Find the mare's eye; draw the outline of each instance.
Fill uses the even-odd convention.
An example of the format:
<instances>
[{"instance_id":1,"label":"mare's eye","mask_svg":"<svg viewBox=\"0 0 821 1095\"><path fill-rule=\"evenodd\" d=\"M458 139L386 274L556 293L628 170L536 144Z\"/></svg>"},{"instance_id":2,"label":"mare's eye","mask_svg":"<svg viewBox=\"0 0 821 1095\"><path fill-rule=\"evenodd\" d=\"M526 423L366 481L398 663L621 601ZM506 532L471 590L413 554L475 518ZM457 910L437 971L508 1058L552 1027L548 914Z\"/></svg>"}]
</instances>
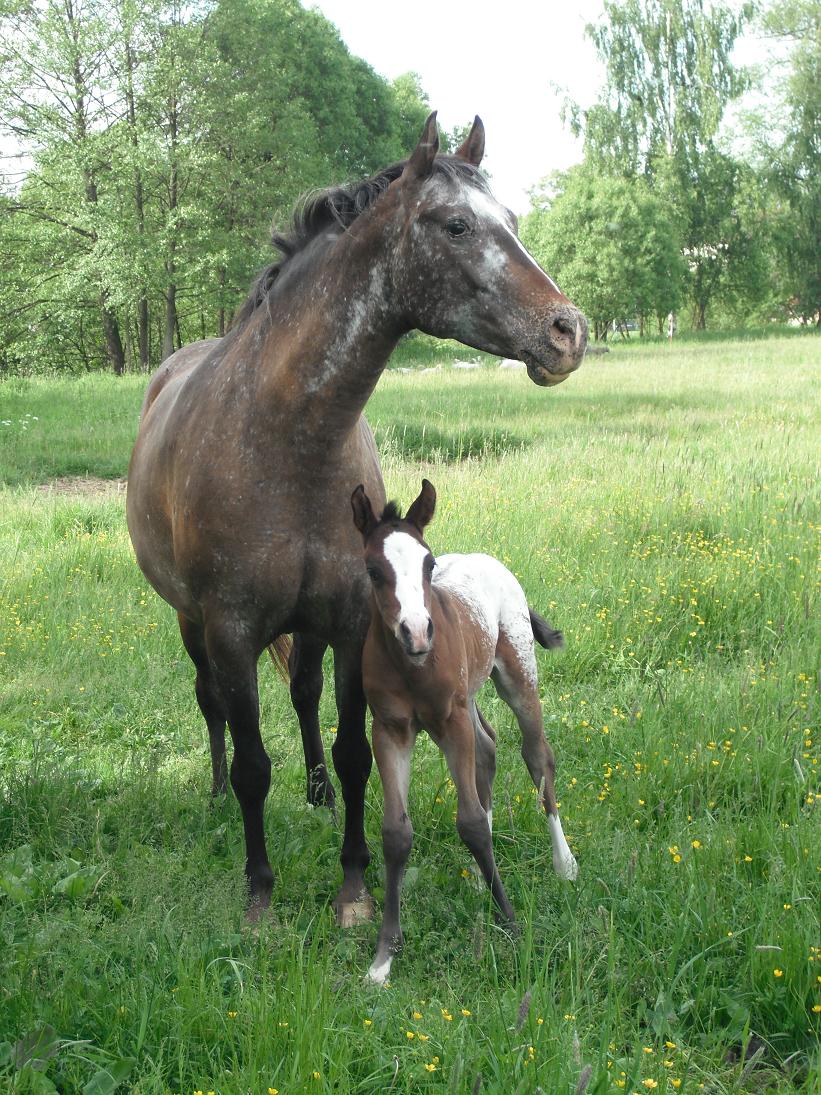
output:
<instances>
[{"instance_id":1,"label":"mare's eye","mask_svg":"<svg viewBox=\"0 0 821 1095\"><path fill-rule=\"evenodd\" d=\"M428 555L424 561L424 566L425 572L429 575L433 570L436 565L436 561L432 555Z\"/></svg>"},{"instance_id":2,"label":"mare's eye","mask_svg":"<svg viewBox=\"0 0 821 1095\"><path fill-rule=\"evenodd\" d=\"M368 568L367 572L369 577L373 584L377 585L383 580L383 576L381 571L376 568Z\"/></svg>"},{"instance_id":3,"label":"mare's eye","mask_svg":"<svg viewBox=\"0 0 821 1095\"><path fill-rule=\"evenodd\" d=\"M469 227L465 221L459 218L453 218L448 221L446 226L448 234L453 238L458 238L468 233Z\"/></svg>"}]
</instances>

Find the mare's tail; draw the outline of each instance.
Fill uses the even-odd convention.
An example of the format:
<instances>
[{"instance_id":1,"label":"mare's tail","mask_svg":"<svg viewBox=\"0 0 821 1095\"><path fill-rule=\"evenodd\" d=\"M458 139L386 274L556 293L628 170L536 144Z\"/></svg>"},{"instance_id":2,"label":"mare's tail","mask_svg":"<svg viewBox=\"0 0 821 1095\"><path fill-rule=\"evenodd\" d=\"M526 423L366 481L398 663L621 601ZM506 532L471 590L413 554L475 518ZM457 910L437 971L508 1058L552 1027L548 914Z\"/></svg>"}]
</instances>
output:
<instances>
[{"instance_id":1,"label":"mare's tail","mask_svg":"<svg viewBox=\"0 0 821 1095\"><path fill-rule=\"evenodd\" d=\"M290 684L289 657L292 647L292 643L289 635L280 635L268 647L268 651L277 673L286 684Z\"/></svg>"},{"instance_id":2,"label":"mare's tail","mask_svg":"<svg viewBox=\"0 0 821 1095\"><path fill-rule=\"evenodd\" d=\"M564 646L564 638L562 632L553 628L551 624L542 617L531 608L529 608L530 620L534 637L539 644L545 648L560 648Z\"/></svg>"}]
</instances>

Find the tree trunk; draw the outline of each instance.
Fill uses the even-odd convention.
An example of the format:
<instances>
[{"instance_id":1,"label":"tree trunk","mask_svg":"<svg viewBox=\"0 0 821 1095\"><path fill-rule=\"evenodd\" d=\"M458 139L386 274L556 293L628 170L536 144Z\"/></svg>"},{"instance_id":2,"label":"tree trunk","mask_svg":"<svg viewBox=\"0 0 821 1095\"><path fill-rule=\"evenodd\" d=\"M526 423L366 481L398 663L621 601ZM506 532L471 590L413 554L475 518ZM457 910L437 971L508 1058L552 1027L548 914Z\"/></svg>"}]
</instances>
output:
<instances>
[{"instance_id":1,"label":"tree trunk","mask_svg":"<svg viewBox=\"0 0 821 1095\"><path fill-rule=\"evenodd\" d=\"M101 292L99 300L103 327L105 336L107 351L114 373L119 376L123 375L125 368L125 357L118 323L116 317L107 304L105 292Z\"/></svg>"},{"instance_id":2,"label":"tree trunk","mask_svg":"<svg viewBox=\"0 0 821 1095\"><path fill-rule=\"evenodd\" d=\"M168 358L174 351L174 335L177 322L176 309L176 285L170 282L167 284L165 296L166 300L165 320L162 349L162 360ZM174 271L168 269L169 275Z\"/></svg>"}]
</instances>

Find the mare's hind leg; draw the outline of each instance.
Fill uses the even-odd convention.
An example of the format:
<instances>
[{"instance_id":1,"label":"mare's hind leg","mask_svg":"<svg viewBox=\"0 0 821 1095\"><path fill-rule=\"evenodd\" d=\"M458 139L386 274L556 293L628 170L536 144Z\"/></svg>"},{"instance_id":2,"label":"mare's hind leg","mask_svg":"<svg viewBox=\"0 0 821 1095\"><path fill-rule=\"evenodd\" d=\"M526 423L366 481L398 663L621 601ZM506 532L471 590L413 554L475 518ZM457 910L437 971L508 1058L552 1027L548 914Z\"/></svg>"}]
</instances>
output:
<instances>
[{"instance_id":1,"label":"mare's hind leg","mask_svg":"<svg viewBox=\"0 0 821 1095\"><path fill-rule=\"evenodd\" d=\"M208 730L212 769L212 797L227 792L227 768L225 742L226 717L224 707L209 664L202 627L178 613L179 626L184 645L196 668L195 692L197 700Z\"/></svg>"},{"instance_id":2,"label":"mare's hind leg","mask_svg":"<svg viewBox=\"0 0 821 1095\"><path fill-rule=\"evenodd\" d=\"M335 793L328 774L320 731L318 711L323 684L322 659L327 643L312 636L300 633L293 636L293 646L289 657L290 689L291 700L299 721L305 758L307 781L307 802L313 806L325 805L334 810Z\"/></svg>"},{"instance_id":3,"label":"mare's hind leg","mask_svg":"<svg viewBox=\"0 0 821 1095\"><path fill-rule=\"evenodd\" d=\"M558 814L554 784L555 764L553 752L545 737L537 685L535 657L531 648L530 657L524 661L516 650L501 633L492 678L499 695L515 714L522 734L522 754L533 781L540 793L542 804L547 813L552 845L553 865L556 872L562 879L573 880L578 876L578 865L566 841Z\"/></svg>"},{"instance_id":4,"label":"mare's hind leg","mask_svg":"<svg viewBox=\"0 0 821 1095\"><path fill-rule=\"evenodd\" d=\"M364 833L364 803L366 787L372 764L372 755L365 731L365 717L366 703L362 683L362 643L353 642L334 646L334 662L336 701L338 710L338 730L332 749L334 766L340 781L345 807L344 835L341 856L343 883L335 901L338 922L341 927L350 927L362 920L370 920L373 915L373 903L365 885L364 873L370 859Z\"/></svg>"}]
</instances>

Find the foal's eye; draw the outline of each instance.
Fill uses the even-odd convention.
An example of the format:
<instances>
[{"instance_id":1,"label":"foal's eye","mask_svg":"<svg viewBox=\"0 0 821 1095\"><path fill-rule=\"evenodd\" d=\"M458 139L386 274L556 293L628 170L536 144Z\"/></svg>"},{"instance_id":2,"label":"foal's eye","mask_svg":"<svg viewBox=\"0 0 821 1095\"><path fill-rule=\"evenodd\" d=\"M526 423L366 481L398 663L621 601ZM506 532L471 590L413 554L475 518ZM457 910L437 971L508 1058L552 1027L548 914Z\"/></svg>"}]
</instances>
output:
<instances>
[{"instance_id":1,"label":"foal's eye","mask_svg":"<svg viewBox=\"0 0 821 1095\"><path fill-rule=\"evenodd\" d=\"M382 580L383 576L380 570L373 568L368 568L367 572L369 577L373 584L379 584Z\"/></svg>"},{"instance_id":2,"label":"foal's eye","mask_svg":"<svg viewBox=\"0 0 821 1095\"><path fill-rule=\"evenodd\" d=\"M465 221L459 218L453 218L448 221L446 226L448 234L453 238L458 238L469 232L469 226Z\"/></svg>"}]
</instances>

